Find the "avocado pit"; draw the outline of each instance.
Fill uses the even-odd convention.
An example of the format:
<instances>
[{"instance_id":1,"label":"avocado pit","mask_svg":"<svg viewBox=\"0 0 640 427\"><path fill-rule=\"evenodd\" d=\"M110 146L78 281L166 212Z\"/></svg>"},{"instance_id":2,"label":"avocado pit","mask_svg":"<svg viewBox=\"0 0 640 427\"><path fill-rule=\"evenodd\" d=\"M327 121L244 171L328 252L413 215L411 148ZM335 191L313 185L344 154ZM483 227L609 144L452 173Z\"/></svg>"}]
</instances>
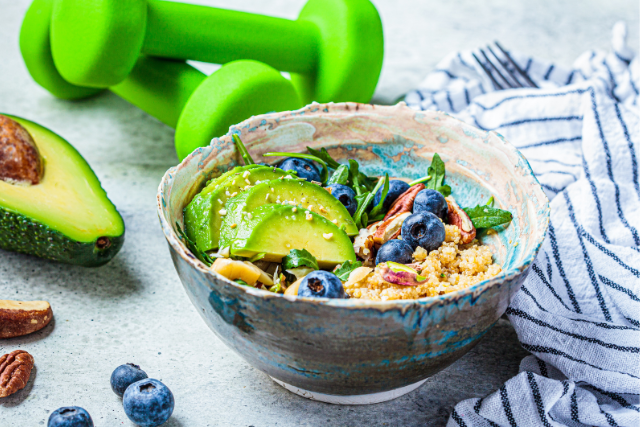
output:
<instances>
[{"instance_id":1,"label":"avocado pit","mask_svg":"<svg viewBox=\"0 0 640 427\"><path fill-rule=\"evenodd\" d=\"M37 147L30 133L22 126L18 122L0 114L0 179L10 184L17 185L36 185L41 181L44 172L43 163Z\"/></svg>"}]
</instances>

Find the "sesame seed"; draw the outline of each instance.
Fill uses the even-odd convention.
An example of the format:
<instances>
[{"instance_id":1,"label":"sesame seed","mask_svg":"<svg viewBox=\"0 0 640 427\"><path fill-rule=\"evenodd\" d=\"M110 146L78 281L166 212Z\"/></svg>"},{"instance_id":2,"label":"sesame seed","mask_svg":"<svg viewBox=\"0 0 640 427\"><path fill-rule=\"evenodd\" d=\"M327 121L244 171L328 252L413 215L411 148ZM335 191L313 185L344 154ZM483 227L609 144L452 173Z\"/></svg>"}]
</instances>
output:
<instances>
[{"instance_id":1,"label":"sesame seed","mask_svg":"<svg viewBox=\"0 0 640 427\"><path fill-rule=\"evenodd\" d=\"M249 172L248 170L243 173L243 178L247 178L249 176L250 172L250 170Z\"/></svg>"},{"instance_id":2,"label":"sesame seed","mask_svg":"<svg viewBox=\"0 0 640 427\"><path fill-rule=\"evenodd\" d=\"M320 211L324 213L325 213L327 212L323 206L321 205L320 204L319 209Z\"/></svg>"},{"instance_id":3,"label":"sesame seed","mask_svg":"<svg viewBox=\"0 0 640 427\"><path fill-rule=\"evenodd\" d=\"M271 192L274 192L274 188L272 187L270 188Z\"/></svg>"},{"instance_id":4,"label":"sesame seed","mask_svg":"<svg viewBox=\"0 0 640 427\"><path fill-rule=\"evenodd\" d=\"M235 192L231 194L231 197L234 197L239 193Z\"/></svg>"},{"instance_id":5,"label":"sesame seed","mask_svg":"<svg viewBox=\"0 0 640 427\"><path fill-rule=\"evenodd\" d=\"M313 218L313 216L308 212L307 212L305 217L307 221L311 221Z\"/></svg>"},{"instance_id":6,"label":"sesame seed","mask_svg":"<svg viewBox=\"0 0 640 427\"><path fill-rule=\"evenodd\" d=\"M297 208L295 207L294 207L292 208L292 212L295 212L293 213L297 212Z\"/></svg>"},{"instance_id":7,"label":"sesame seed","mask_svg":"<svg viewBox=\"0 0 640 427\"><path fill-rule=\"evenodd\" d=\"M292 247L291 246L291 245L287 243L285 246L288 248Z\"/></svg>"},{"instance_id":8,"label":"sesame seed","mask_svg":"<svg viewBox=\"0 0 640 427\"><path fill-rule=\"evenodd\" d=\"M324 239L329 240L333 237L333 233L329 233L325 234L323 232L323 237Z\"/></svg>"},{"instance_id":9,"label":"sesame seed","mask_svg":"<svg viewBox=\"0 0 640 427\"><path fill-rule=\"evenodd\" d=\"M302 203L306 203L306 199L304 196L301 200Z\"/></svg>"},{"instance_id":10,"label":"sesame seed","mask_svg":"<svg viewBox=\"0 0 640 427\"><path fill-rule=\"evenodd\" d=\"M333 219L332 222L337 225L338 222L337 219Z\"/></svg>"},{"instance_id":11,"label":"sesame seed","mask_svg":"<svg viewBox=\"0 0 640 427\"><path fill-rule=\"evenodd\" d=\"M251 220L253 217L251 213L247 213L247 218Z\"/></svg>"},{"instance_id":12,"label":"sesame seed","mask_svg":"<svg viewBox=\"0 0 640 427\"><path fill-rule=\"evenodd\" d=\"M231 196L230 192L227 190L226 189L225 193L227 196Z\"/></svg>"},{"instance_id":13,"label":"sesame seed","mask_svg":"<svg viewBox=\"0 0 640 427\"><path fill-rule=\"evenodd\" d=\"M307 209L311 211L313 209L313 205L309 205Z\"/></svg>"},{"instance_id":14,"label":"sesame seed","mask_svg":"<svg viewBox=\"0 0 640 427\"><path fill-rule=\"evenodd\" d=\"M224 209L221 209L219 212L220 215L225 216L227 213L228 212Z\"/></svg>"},{"instance_id":15,"label":"sesame seed","mask_svg":"<svg viewBox=\"0 0 640 427\"><path fill-rule=\"evenodd\" d=\"M245 182L249 185L251 185L251 181L249 181L249 180L245 178Z\"/></svg>"},{"instance_id":16,"label":"sesame seed","mask_svg":"<svg viewBox=\"0 0 640 427\"><path fill-rule=\"evenodd\" d=\"M234 223L229 226L233 229L237 227L237 225L238 224Z\"/></svg>"},{"instance_id":17,"label":"sesame seed","mask_svg":"<svg viewBox=\"0 0 640 427\"><path fill-rule=\"evenodd\" d=\"M288 204L294 206L296 205L295 201L288 201Z\"/></svg>"},{"instance_id":18,"label":"sesame seed","mask_svg":"<svg viewBox=\"0 0 640 427\"><path fill-rule=\"evenodd\" d=\"M265 200L267 200L268 202L270 195L271 194L267 194L265 198Z\"/></svg>"}]
</instances>

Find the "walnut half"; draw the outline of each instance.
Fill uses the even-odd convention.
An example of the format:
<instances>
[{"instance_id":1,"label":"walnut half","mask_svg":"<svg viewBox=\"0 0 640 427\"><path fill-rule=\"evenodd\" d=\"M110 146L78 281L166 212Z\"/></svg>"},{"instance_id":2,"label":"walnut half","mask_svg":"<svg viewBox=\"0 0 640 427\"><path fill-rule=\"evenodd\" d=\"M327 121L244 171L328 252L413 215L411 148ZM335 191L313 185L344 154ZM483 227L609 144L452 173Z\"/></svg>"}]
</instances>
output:
<instances>
[{"instance_id":1,"label":"walnut half","mask_svg":"<svg viewBox=\"0 0 640 427\"><path fill-rule=\"evenodd\" d=\"M0 357L0 398L8 396L24 388L28 382L34 363L33 357L27 352L23 350L17 350Z\"/></svg>"}]
</instances>

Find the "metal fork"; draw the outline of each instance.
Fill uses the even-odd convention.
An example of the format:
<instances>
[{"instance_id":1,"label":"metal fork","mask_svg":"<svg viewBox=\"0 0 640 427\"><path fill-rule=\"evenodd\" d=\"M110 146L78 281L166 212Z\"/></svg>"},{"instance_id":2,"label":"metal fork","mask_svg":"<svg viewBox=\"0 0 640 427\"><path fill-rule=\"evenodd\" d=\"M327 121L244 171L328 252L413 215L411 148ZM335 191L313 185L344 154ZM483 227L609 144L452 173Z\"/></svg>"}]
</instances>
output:
<instances>
[{"instance_id":1,"label":"metal fork","mask_svg":"<svg viewBox=\"0 0 640 427\"><path fill-rule=\"evenodd\" d=\"M524 70L513 60L508 52L500 46L496 40L495 44L502 54L506 61L500 58L491 47L487 45L487 49L494 58L493 62L482 48L480 51L486 62L481 61L475 53L471 53L485 73L490 79L496 90L502 90L512 88L524 88L528 87L539 88L530 78ZM494 74L500 78L500 83L494 76ZM519 80L518 76L522 77ZM525 83L520 80L523 79Z\"/></svg>"}]
</instances>

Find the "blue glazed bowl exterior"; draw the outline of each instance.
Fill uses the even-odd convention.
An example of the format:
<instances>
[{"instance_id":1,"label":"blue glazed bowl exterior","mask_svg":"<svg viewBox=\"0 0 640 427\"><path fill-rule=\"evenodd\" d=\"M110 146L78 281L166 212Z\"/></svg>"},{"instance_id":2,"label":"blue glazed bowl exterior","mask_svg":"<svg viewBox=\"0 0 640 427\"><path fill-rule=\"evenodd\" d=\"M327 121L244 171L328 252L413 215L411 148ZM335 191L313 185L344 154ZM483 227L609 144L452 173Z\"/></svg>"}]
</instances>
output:
<instances>
[{"instance_id":1,"label":"blue glazed bowl exterior","mask_svg":"<svg viewBox=\"0 0 640 427\"><path fill-rule=\"evenodd\" d=\"M212 141L211 146L197 150L163 178L158 195L159 217L179 276L190 299L213 332L253 366L279 380L305 390L334 395L359 395L386 391L416 383L445 368L470 350L501 316L524 280L546 234L549 214L548 202L524 157L498 134L481 131L439 112L416 112L402 105L387 107L345 103L341 104L313 104L301 110L254 117L232 128L230 134ZM503 265L503 273L468 289L436 297L417 300L383 301L313 299L285 296L238 285L212 272L189 252L177 236L174 224L183 225L182 210L206 180L238 164L239 157L229 136L238 132L255 159L267 151L305 151L305 147L324 148L341 163L350 158L358 158L367 173L417 178L424 176L434 152L438 152L446 163L448 184L452 186L454 196L464 206L475 205L493 196L501 208L511 210L515 218L510 225L480 238L492 248L496 261Z\"/></svg>"}]
</instances>

